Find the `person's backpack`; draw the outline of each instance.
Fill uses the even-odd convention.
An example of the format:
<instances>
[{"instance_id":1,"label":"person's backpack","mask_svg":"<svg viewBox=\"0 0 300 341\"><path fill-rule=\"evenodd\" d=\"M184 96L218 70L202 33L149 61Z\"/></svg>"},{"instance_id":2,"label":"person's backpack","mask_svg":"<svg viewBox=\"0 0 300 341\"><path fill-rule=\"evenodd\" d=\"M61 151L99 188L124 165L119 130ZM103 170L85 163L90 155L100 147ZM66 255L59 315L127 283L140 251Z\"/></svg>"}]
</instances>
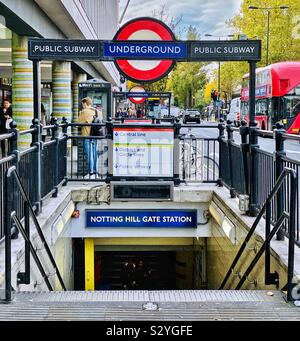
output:
<instances>
[{"instance_id":1,"label":"person's backpack","mask_svg":"<svg viewBox=\"0 0 300 341\"><path fill-rule=\"evenodd\" d=\"M91 136L105 136L105 127L101 126L91 126L90 135ZM98 112L95 108L95 115L93 120L92 123L96 123L100 124L102 123L98 116Z\"/></svg>"}]
</instances>

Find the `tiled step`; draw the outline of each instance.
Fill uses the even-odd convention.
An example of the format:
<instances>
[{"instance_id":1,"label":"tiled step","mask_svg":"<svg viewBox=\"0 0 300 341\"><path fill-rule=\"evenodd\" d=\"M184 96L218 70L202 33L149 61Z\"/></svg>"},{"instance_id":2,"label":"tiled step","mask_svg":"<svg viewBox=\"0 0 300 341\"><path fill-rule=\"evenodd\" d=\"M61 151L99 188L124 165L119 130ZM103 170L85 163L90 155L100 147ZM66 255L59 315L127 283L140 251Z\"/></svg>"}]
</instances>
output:
<instances>
[{"instance_id":1,"label":"tiled step","mask_svg":"<svg viewBox=\"0 0 300 341\"><path fill-rule=\"evenodd\" d=\"M295 320L300 321L300 308L291 303L286 303L281 292L274 292L273 296L269 296L266 291L228 291L206 290L174 291L101 291L87 292L79 291L57 292L32 292L14 293L13 300L11 304L0 304L0 320L105 320L109 321L152 320L160 321L165 320L183 321L202 320ZM150 310L145 309L150 306Z\"/></svg>"}]
</instances>

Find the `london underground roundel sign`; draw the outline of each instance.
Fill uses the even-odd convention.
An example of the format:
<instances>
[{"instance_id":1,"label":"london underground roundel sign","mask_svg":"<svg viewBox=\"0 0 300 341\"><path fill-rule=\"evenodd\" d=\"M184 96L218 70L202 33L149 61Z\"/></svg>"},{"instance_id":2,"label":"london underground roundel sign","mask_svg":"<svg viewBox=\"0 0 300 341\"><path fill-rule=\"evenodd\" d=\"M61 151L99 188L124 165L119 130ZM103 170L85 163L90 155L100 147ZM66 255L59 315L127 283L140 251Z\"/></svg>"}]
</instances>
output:
<instances>
[{"instance_id":1,"label":"london underground roundel sign","mask_svg":"<svg viewBox=\"0 0 300 341\"><path fill-rule=\"evenodd\" d=\"M138 18L130 21L120 28L113 40L121 41L132 40L155 41L153 40L170 41L174 41L176 40L174 35L170 28L160 21L156 19L144 17L146 18ZM156 81L167 75L172 69L175 63L173 60L119 60L115 60L115 64L119 70L127 79L143 83Z\"/></svg>"},{"instance_id":2,"label":"london underground roundel sign","mask_svg":"<svg viewBox=\"0 0 300 341\"><path fill-rule=\"evenodd\" d=\"M147 99L144 97L129 97L129 99L132 103L136 104L140 104L144 102ZM144 93L145 91L145 89L143 87L139 86L135 86L131 88L129 92L136 92L134 93L139 92Z\"/></svg>"}]
</instances>

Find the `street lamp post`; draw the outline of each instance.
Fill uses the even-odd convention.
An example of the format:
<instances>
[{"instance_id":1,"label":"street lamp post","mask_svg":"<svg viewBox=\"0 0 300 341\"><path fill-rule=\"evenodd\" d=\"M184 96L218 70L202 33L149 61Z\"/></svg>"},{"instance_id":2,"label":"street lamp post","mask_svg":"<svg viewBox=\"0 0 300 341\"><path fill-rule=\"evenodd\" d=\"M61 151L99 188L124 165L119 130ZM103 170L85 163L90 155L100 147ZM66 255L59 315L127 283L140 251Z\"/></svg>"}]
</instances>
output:
<instances>
[{"instance_id":1,"label":"street lamp post","mask_svg":"<svg viewBox=\"0 0 300 341\"><path fill-rule=\"evenodd\" d=\"M218 98L217 96L218 104L218 120L220 117L220 108L219 104L221 92L221 63L219 60L218 65ZM220 41L222 37L234 37L233 33L226 36L217 36L210 34L205 34L206 37L215 37L219 38L219 42Z\"/></svg>"},{"instance_id":2,"label":"street lamp post","mask_svg":"<svg viewBox=\"0 0 300 341\"><path fill-rule=\"evenodd\" d=\"M290 8L287 6L269 7L265 7L249 6L248 8L251 10L262 10L266 11L267 17L267 24L266 43L266 66L269 65L269 49L270 31L270 18L271 10L278 9L284 10Z\"/></svg>"}]
</instances>

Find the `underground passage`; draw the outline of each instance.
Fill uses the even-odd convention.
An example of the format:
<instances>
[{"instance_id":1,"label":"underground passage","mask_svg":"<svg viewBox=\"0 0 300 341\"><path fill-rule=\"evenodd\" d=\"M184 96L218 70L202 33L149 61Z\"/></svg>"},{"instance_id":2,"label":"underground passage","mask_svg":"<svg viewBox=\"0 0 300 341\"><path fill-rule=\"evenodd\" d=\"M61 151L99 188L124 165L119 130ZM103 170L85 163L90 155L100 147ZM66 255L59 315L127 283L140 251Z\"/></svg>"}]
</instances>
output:
<instances>
[{"instance_id":1,"label":"underground passage","mask_svg":"<svg viewBox=\"0 0 300 341\"><path fill-rule=\"evenodd\" d=\"M205 269L203 256L204 254L202 250L194 251L192 247L184 248L179 247L175 248L165 247L163 251L158 248L152 247L131 247L130 249L122 247L117 247L117 251L99 251L102 247L95 247L93 267L94 274L94 290L189 290L205 288ZM86 278L84 276L87 272L87 265L84 261L83 245L82 240L74 239L74 290L84 290Z\"/></svg>"}]
</instances>

